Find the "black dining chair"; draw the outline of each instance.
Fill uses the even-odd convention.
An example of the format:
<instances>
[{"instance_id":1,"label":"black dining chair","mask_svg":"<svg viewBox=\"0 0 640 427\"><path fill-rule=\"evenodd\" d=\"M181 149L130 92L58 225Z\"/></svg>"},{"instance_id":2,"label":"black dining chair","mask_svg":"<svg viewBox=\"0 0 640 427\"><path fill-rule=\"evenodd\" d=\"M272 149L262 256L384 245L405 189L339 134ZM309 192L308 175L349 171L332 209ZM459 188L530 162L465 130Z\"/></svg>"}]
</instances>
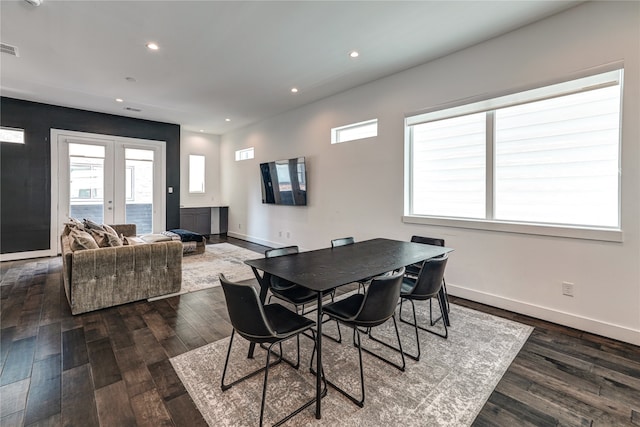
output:
<instances>
[{"instance_id":1,"label":"black dining chair","mask_svg":"<svg viewBox=\"0 0 640 427\"><path fill-rule=\"evenodd\" d=\"M440 238L436 238L413 235L411 238L411 242L431 245L443 247L445 246L445 240ZM406 276L409 277L417 278L424 261L422 261L406 267ZM446 281L443 275L442 284L442 290L445 296L447 313L450 309L448 295L446 285ZM430 325L433 326L440 318L433 320L432 313L432 304L430 299L429 305L430 315Z\"/></svg>"},{"instance_id":2,"label":"black dining chair","mask_svg":"<svg viewBox=\"0 0 640 427\"><path fill-rule=\"evenodd\" d=\"M339 238L331 240L331 247L333 248L350 245L355 243L355 239L352 237L342 237L344 238ZM358 281L358 293L362 288L362 292L366 291L365 290L365 284L369 282L371 279L370 277Z\"/></svg>"},{"instance_id":3,"label":"black dining chair","mask_svg":"<svg viewBox=\"0 0 640 427\"><path fill-rule=\"evenodd\" d=\"M270 304L272 297L277 298L294 306L297 313L304 315L315 311L315 308L305 312L305 305L317 303L317 292L301 286L279 277L271 275L269 291L271 291L268 301ZM281 248L271 249L265 251L265 258L270 258L298 254L299 252L298 246L290 246ZM322 334L337 342L341 342L341 332L338 324L338 339L325 334ZM333 289L323 292L323 297L329 295L333 301L335 290Z\"/></svg>"},{"instance_id":4,"label":"black dining chair","mask_svg":"<svg viewBox=\"0 0 640 427\"><path fill-rule=\"evenodd\" d=\"M366 352L404 372L406 366L395 315L395 311L400 297L400 292L405 269L403 268L392 274L374 277L369 285L367 290L364 294L356 293L342 300L324 306L324 313L330 318L354 329L354 345L358 348L360 372L361 395L360 399L350 394L326 378L327 383L360 407L364 407L365 393L364 374L362 360L362 351ZM398 344L397 348L387 343L375 340L400 353L402 363L398 364L361 346L360 333L370 334L372 329L386 322L390 317L393 321ZM312 364L316 349L314 348L311 359Z\"/></svg>"},{"instance_id":5,"label":"black dining chair","mask_svg":"<svg viewBox=\"0 0 640 427\"><path fill-rule=\"evenodd\" d=\"M417 361L420 357L419 329L442 337L446 339L448 336L448 329L443 317L439 316L444 326L444 333L439 333L436 331L418 325L414 301L421 301L430 300L435 297L438 301L441 311L445 309L441 301L438 297L443 281L444 273L447 262L447 255L430 259L424 262L416 279L404 277L400 297L400 311L399 316L401 322L414 326L417 346L417 355L405 354ZM413 322L403 319L402 314L402 307L405 300L411 303L413 311Z\"/></svg>"},{"instance_id":6,"label":"black dining chair","mask_svg":"<svg viewBox=\"0 0 640 427\"><path fill-rule=\"evenodd\" d=\"M269 368L279 363L283 360L296 369L299 367L300 353L299 335L308 330L316 337L312 328L316 323L312 320L298 314L279 304L262 305L256 290L252 285L235 283L226 279L223 274L220 274L220 280L224 293L230 321L233 327L221 380L221 388L223 392L235 385L264 371L264 376L259 425L262 426L263 420ZM268 344L265 366L225 385L225 379L234 338L236 332L251 343ZM282 342L295 337L297 341L297 362L294 363L283 357ZM274 425L280 425L316 401L312 399ZM271 363L270 359L272 354L278 355L277 360ZM279 354L274 352L273 348L275 344L279 345Z\"/></svg>"}]
</instances>

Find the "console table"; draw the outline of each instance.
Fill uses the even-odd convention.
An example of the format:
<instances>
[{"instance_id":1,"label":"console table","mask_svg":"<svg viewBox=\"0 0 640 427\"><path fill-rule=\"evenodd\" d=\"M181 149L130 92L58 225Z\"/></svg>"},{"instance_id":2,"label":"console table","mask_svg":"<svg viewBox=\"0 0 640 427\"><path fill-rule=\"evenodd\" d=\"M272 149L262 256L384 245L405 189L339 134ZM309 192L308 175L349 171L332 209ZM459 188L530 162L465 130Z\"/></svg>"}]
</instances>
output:
<instances>
[{"instance_id":1,"label":"console table","mask_svg":"<svg viewBox=\"0 0 640 427\"><path fill-rule=\"evenodd\" d=\"M228 230L228 206L211 206L209 207L184 207L180 208L180 228L188 230L207 236L214 234L226 234Z\"/></svg>"}]
</instances>

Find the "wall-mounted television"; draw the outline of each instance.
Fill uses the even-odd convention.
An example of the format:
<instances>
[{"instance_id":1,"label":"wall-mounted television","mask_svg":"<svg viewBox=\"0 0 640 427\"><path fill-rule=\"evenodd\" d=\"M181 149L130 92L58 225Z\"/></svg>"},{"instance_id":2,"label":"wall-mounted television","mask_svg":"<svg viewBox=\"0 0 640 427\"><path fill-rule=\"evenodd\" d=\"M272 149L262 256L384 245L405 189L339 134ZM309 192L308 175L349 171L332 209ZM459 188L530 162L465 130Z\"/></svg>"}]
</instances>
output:
<instances>
[{"instance_id":1,"label":"wall-mounted television","mask_svg":"<svg viewBox=\"0 0 640 427\"><path fill-rule=\"evenodd\" d=\"M298 205L302 206L307 205L307 185L305 161L304 156L292 159L269 162L260 164L260 168L262 188L262 203L268 204L291 205Z\"/></svg>"}]
</instances>

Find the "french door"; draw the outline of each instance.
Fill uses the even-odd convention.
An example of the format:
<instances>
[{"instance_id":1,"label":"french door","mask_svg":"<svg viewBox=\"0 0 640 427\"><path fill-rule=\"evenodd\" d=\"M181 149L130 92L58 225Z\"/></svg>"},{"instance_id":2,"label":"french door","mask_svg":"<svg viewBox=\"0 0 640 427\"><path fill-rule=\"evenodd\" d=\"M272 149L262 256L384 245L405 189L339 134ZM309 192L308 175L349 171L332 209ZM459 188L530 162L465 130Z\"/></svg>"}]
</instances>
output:
<instances>
[{"instance_id":1,"label":"french door","mask_svg":"<svg viewBox=\"0 0 640 427\"><path fill-rule=\"evenodd\" d=\"M164 157L166 148L164 141L151 141L65 131L52 130L52 155L55 147L57 175L51 182L57 181L56 191L52 191L52 200L57 198L56 220L52 230L56 229L56 241L70 217L91 220L99 224L136 223L138 234L147 234L156 231L164 230L166 221L164 188L165 184Z\"/></svg>"}]
</instances>

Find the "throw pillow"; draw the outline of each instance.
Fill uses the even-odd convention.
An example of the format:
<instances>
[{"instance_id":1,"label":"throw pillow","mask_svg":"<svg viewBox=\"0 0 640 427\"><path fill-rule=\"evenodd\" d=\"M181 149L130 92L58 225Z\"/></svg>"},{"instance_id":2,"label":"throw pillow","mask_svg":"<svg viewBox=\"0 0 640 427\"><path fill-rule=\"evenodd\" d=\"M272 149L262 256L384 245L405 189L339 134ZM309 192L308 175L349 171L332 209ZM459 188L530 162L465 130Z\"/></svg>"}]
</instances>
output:
<instances>
[{"instance_id":1,"label":"throw pillow","mask_svg":"<svg viewBox=\"0 0 640 427\"><path fill-rule=\"evenodd\" d=\"M107 233L103 231L93 229L89 229L89 232L94 239L98 245L98 246L102 248L104 247L108 247L108 242L106 236Z\"/></svg>"},{"instance_id":2,"label":"throw pillow","mask_svg":"<svg viewBox=\"0 0 640 427\"><path fill-rule=\"evenodd\" d=\"M92 229L104 231L104 229L101 225L96 223L93 221L86 219L85 218L83 223L86 230L87 229Z\"/></svg>"},{"instance_id":3,"label":"throw pillow","mask_svg":"<svg viewBox=\"0 0 640 427\"><path fill-rule=\"evenodd\" d=\"M98 244L92 236L88 232L84 231L76 230L72 230L70 234L72 238L71 245L71 250L95 249L99 248Z\"/></svg>"},{"instance_id":4,"label":"throw pillow","mask_svg":"<svg viewBox=\"0 0 640 427\"><path fill-rule=\"evenodd\" d=\"M71 230L76 229L82 231L84 231L84 227L83 223L79 220L72 217L69 217L69 222L64 223L65 227L62 234L66 236L70 234Z\"/></svg>"},{"instance_id":5,"label":"throw pillow","mask_svg":"<svg viewBox=\"0 0 640 427\"><path fill-rule=\"evenodd\" d=\"M93 236L97 243L101 247L114 247L123 246L123 241L116 235L108 233L104 231L92 229L90 231L92 236Z\"/></svg>"},{"instance_id":6,"label":"throw pillow","mask_svg":"<svg viewBox=\"0 0 640 427\"><path fill-rule=\"evenodd\" d=\"M106 232L113 235L118 236L118 233L110 226L106 224L102 224L102 226L105 232Z\"/></svg>"}]
</instances>

